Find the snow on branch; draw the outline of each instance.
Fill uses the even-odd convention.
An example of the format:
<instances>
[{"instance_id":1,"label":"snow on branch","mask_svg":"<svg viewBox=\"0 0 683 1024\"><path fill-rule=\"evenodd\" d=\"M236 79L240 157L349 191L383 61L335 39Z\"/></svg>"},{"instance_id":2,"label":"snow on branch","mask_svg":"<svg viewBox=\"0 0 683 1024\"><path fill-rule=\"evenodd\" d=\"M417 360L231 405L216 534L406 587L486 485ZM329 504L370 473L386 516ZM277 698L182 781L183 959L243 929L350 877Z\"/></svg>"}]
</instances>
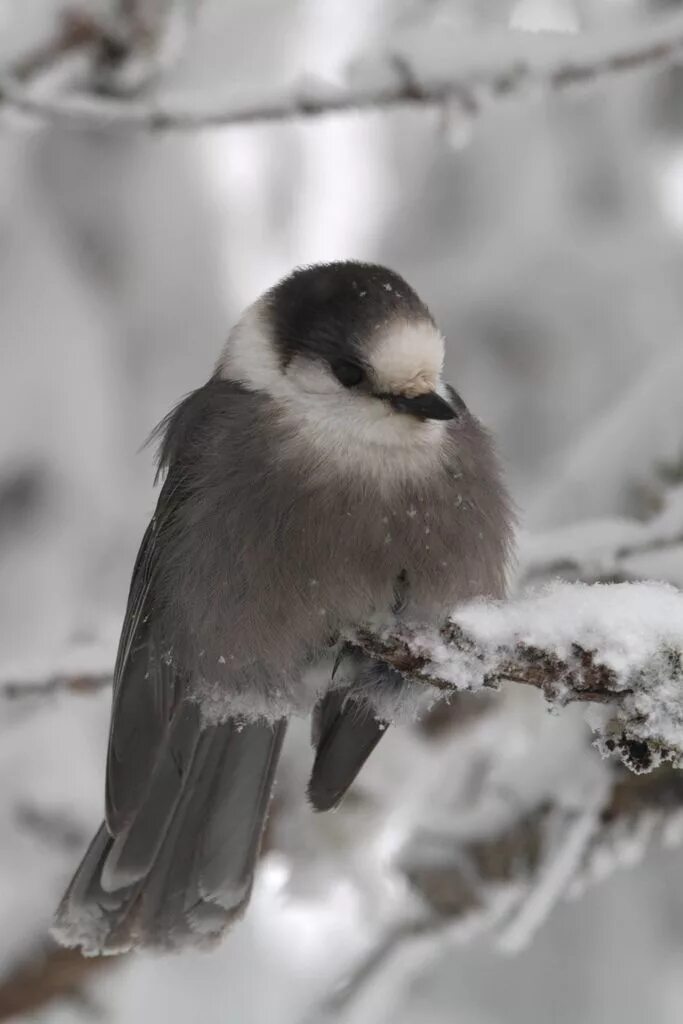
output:
<instances>
[{"instance_id":1,"label":"snow on branch","mask_svg":"<svg viewBox=\"0 0 683 1024\"><path fill-rule=\"evenodd\" d=\"M683 765L683 592L665 583L646 582L617 584L556 583L530 595L499 602L477 602L461 607L440 629L414 628L404 625L377 631L361 628L346 638L376 659L389 664L406 678L430 689L436 700L459 692L496 689L510 681L538 689L555 710L577 701L593 706L589 721L596 734L596 744L603 755L613 754L634 772L646 772L667 761L677 767ZM102 669L102 650L94 649L95 667L88 671L84 654L78 654L77 669L26 681L0 681L0 698L48 697L57 693L95 693L110 685L111 673Z\"/></svg>"},{"instance_id":2,"label":"snow on branch","mask_svg":"<svg viewBox=\"0 0 683 1024\"><path fill-rule=\"evenodd\" d=\"M649 771L663 761L683 765L683 592L666 584L646 582L603 585L557 583L533 595L496 603L476 602L461 609L439 630L388 629L378 634L362 629L352 638L363 650L409 677L430 685L436 694L498 687L508 680L538 688L552 707L559 708L577 700L603 706L600 713L590 715L598 747L603 754L613 754L635 772Z\"/></svg>"},{"instance_id":3,"label":"snow on branch","mask_svg":"<svg viewBox=\"0 0 683 1024\"><path fill-rule=\"evenodd\" d=\"M38 94L10 73L0 77L0 108L45 121L82 126L106 126L159 131L190 132L206 128L317 117L338 113L391 109L410 106L433 107L457 111L469 117L477 116L487 104L532 93L553 94L627 72L671 64L683 58L683 18L680 13L658 19L651 25L636 24L627 32L572 35L508 32L502 36L466 38L459 33L449 39L442 26L429 27L392 43L384 52L359 56L346 84L339 86L308 79L282 92L247 96L240 95L203 107L160 98L144 100L126 100L75 92L52 95Z\"/></svg>"}]
</instances>

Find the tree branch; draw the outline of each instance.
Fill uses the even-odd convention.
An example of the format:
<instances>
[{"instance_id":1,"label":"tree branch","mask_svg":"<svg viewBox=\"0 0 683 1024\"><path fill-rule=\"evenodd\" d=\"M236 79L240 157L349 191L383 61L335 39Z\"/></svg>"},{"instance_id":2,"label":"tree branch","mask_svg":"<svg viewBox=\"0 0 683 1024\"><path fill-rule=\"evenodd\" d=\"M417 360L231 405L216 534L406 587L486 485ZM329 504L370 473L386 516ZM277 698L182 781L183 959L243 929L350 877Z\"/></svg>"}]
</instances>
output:
<instances>
[{"instance_id":1,"label":"tree branch","mask_svg":"<svg viewBox=\"0 0 683 1024\"><path fill-rule=\"evenodd\" d=\"M550 61L535 34L510 32L506 49L509 55L495 63L489 52L497 52L483 40L470 41L467 47L462 39L447 68L434 70L434 61L424 61L424 68L410 50L371 57L369 79L338 88L322 83L314 88L310 84L282 93L246 99L238 98L205 109L160 101L126 101L73 93L56 96L35 95L10 74L0 78L0 108L45 121L77 126L117 126L128 129L187 132L214 127L312 118L334 114L411 107L455 108L470 117L478 115L488 103L518 97L531 91L551 95L627 72L670 65L683 57L683 20L680 14L658 19L654 26L641 26L617 41L611 36L561 37L545 37L541 42L551 39L555 53Z\"/></svg>"},{"instance_id":2,"label":"tree branch","mask_svg":"<svg viewBox=\"0 0 683 1024\"><path fill-rule=\"evenodd\" d=\"M29 955L4 977L0 979L0 1021L13 1020L39 1011L55 1000L70 1001L85 1011L93 1011L93 1007L85 992L85 983L99 970L113 965L112 958L100 957L84 958L79 951L55 946L52 942L47 943Z\"/></svg>"},{"instance_id":3,"label":"tree branch","mask_svg":"<svg viewBox=\"0 0 683 1024\"><path fill-rule=\"evenodd\" d=\"M13 64L9 76L11 80L21 83L27 83L35 79L75 52L88 50L101 43L102 37L102 26L89 14L72 11L67 11L59 18L55 34L47 42L23 56Z\"/></svg>"},{"instance_id":4,"label":"tree branch","mask_svg":"<svg viewBox=\"0 0 683 1024\"><path fill-rule=\"evenodd\" d=\"M599 725L593 715L597 747L605 754L613 754L635 772L648 771L667 760L676 766L683 764L683 592L664 584L642 583L587 586L560 582L535 595L497 603L476 603L462 608L438 630L388 629L381 633L361 629L351 639L369 655L392 666L403 675L433 687L436 696L463 689L496 688L509 681L538 688L552 707L561 708L576 700L606 706Z\"/></svg>"},{"instance_id":5,"label":"tree branch","mask_svg":"<svg viewBox=\"0 0 683 1024\"><path fill-rule=\"evenodd\" d=\"M82 86L101 97L98 102L105 103L104 96L131 97L142 92L165 72L180 55L185 40L202 0L119 0L107 17L71 7L60 14L52 37L14 62L0 81L6 81L10 87L28 89L46 76L63 69L73 55L80 54L88 58L89 71ZM76 89L77 82L68 81L69 88ZM0 107L4 91L0 85Z\"/></svg>"},{"instance_id":6,"label":"tree branch","mask_svg":"<svg viewBox=\"0 0 683 1024\"><path fill-rule=\"evenodd\" d=\"M9 681L0 683L0 699L13 700L32 698L46 698L61 693L84 694L92 694L110 686L112 681L112 673L107 671L102 673L54 674L43 680L33 680L24 682L16 681Z\"/></svg>"},{"instance_id":7,"label":"tree branch","mask_svg":"<svg viewBox=\"0 0 683 1024\"><path fill-rule=\"evenodd\" d=\"M385 1010L394 1007L387 1007L385 1000L372 998L374 993L383 978L385 990L395 991L396 986L406 983L406 968L415 972L416 966L414 952L420 946L432 947L441 940L442 934L450 925L446 918L428 914L398 922L389 928L376 942L365 958L361 960L343 983L305 1015L301 1024L356 1024L376 1018L376 1003L383 1004ZM368 996L372 1001L372 1007L367 1005Z\"/></svg>"},{"instance_id":8,"label":"tree branch","mask_svg":"<svg viewBox=\"0 0 683 1024\"><path fill-rule=\"evenodd\" d=\"M433 856L421 860L419 835L412 841L402 869L411 885L438 918L454 921L485 911L508 885L517 891L516 904L522 903L523 890L532 890L537 884L547 853L549 825L556 821L559 809L547 800L521 816L500 832L452 846L451 850L437 864ZM619 847L631 846L630 865L642 858L648 848L658 842L667 843L667 826L683 813L683 773L664 765L645 777L620 770L615 773L613 785L597 810L594 829L589 834L571 873L557 896L585 888L620 864Z\"/></svg>"}]
</instances>

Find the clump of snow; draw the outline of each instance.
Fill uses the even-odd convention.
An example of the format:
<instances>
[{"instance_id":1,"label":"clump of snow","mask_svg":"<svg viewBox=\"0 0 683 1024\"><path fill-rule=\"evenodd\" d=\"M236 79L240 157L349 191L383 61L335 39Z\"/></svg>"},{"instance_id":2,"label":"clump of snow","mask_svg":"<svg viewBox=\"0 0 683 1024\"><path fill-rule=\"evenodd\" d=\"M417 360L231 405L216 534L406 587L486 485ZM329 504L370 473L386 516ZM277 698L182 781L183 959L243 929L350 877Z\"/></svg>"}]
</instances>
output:
<instances>
[{"instance_id":1,"label":"clump of snow","mask_svg":"<svg viewBox=\"0 0 683 1024\"><path fill-rule=\"evenodd\" d=\"M668 585L649 582L637 583L584 585L557 582L527 596L507 602L475 602L459 610L452 620L471 637L483 651L485 664L493 655L492 671L498 667L501 648L514 649L519 643L546 651L564 660L569 658L577 645L594 653L598 661L612 669L623 678L623 688L628 686L632 675L643 671L664 648L680 648L683 643L683 593Z\"/></svg>"},{"instance_id":2,"label":"clump of snow","mask_svg":"<svg viewBox=\"0 0 683 1024\"><path fill-rule=\"evenodd\" d=\"M590 699L614 703L602 728L593 714L590 725L598 731L599 749L605 754L616 752L634 770L648 770L665 758L677 764L683 760L683 592L663 583L646 582L602 585L556 583L512 601L478 601L458 609L441 633L421 632L410 641L411 650L427 661L420 673L457 689L473 690L497 685L509 677L538 686L552 704L561 706L574 699Z\"/></svg>"}]
</instances>

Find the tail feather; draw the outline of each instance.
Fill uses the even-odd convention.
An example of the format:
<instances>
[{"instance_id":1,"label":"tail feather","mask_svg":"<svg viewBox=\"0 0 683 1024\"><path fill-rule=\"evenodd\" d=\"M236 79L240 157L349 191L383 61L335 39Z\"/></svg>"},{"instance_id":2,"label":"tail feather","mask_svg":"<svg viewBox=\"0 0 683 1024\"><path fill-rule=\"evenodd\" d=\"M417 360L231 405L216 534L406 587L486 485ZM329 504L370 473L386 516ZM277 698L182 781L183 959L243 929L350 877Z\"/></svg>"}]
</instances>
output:
<instances>
[{"instance_id":1,"label":"tail feather","mask_svg":"<svg viewBox=\"0 0 683 1024\"><path fill-rule=\"evenodd\" d=\"M277 763L286 724L251 723L240 727L231 721L197 732L194 744L187 743L188 720L176 737L180 745L169 744L167 757L126 833L114 839L103 824L92 842L57 911L54 933L63 944L81 946L86 953L117 952L138 944L169 948L200 944L218 936L248 902ZM174 763L170 752L182 749L188 757Z\"/></svg>"},{"instance_id":2,"label":"tail feather","mask_svg":"<svg viewBox=\"0 0 683 1024\"><path fill-rule=\"evenodd\" d=\"M196 901L196 867L203 828L207 827L211 812L210 797L222 746L230 741L230 725L207 729L201 736L188 778L166 837L143 889L140 911L142 937L146 944L168 949L194 943L192 924L188 913ZM240 832L246 824L242 821L235 820L232 827Z\"/></svg>"},{"instance_id":3,"label":"tail feather","mask_svg":"<svg viewBox=\"0 0 683 1024\"><path fill-rule=\"evenodd\" d=\"M130 942L117 943L116 935L122 917L134 903L139 886L113 893L108 892L101 887L100 880L104 864L112 846L113 840L103 823L92 841L63 898L56 913L52 932L63 945L75 947L79 945L85 955L120 952L131 946Z\"/></svg>"},{"instance_id":4,"label":"tail feather","mask_svg":"<svg viewBox=\"0 0 683 1024\"><path fill-rule=\"evenodd\" d=\"M268 732L258 725L244 725L241 730L234 729L230 743L225 746L221 765L216 779L207 826L203 834L200 859L201 867L199 878L200 891L207 898L230 903L249 881L252 865L258 853L262 829L261 824L265 818L285 731L285 723L281 722ZM232 821L251 817L250 827L238 832L232 827Z\"/></svg>"},{"instance_id":5,"label":"tail feather","mask_svg":"<svg viewBox=\"0 0 683 1024\"><path fill-rule=\"evenodd\" d=\"M315 810L326 811L337 806L372 752L386 731L386 723L378 719L365 700L355 700L346 689L336 689L329 692L322 700L317 711L315 733L316 755L308 787L308 796Z\"/></svg>"},{"instance_id":6,"label":"tail feather","mask_svg":"<svg viewBox=\"0 0 683 1024\"><path fill-rule=\"evenodd\" d=\"M197 745L200 740L200 711L196 702L186 701L181 706L164 741L146 793L131 822L114 840L102 871L101 884L106 891L114 892L144 878L150 871L166 834L187 779L193 768Z\"/></svg>"}]
</instances>

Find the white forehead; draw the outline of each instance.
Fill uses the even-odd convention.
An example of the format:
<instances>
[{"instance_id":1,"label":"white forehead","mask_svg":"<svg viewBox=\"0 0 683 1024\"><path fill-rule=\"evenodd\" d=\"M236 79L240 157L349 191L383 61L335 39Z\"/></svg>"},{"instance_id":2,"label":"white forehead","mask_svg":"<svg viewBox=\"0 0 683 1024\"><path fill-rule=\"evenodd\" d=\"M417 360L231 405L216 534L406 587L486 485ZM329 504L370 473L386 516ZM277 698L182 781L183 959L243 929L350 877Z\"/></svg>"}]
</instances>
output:
<instances>
[{"instance_id":1,"label":"white forehead","mask_svg":"<svg viewBox=\"0 0 683 1024\"><path fill-rule=\"evenodd\" d=\"M445 351L444 339L440 332L430 321L396 321L382 330L372 342L369 352L369 361L376 379L376 383L382 391L415 395L436 389L442 370Z\"/></svg>"}]
</instances>

